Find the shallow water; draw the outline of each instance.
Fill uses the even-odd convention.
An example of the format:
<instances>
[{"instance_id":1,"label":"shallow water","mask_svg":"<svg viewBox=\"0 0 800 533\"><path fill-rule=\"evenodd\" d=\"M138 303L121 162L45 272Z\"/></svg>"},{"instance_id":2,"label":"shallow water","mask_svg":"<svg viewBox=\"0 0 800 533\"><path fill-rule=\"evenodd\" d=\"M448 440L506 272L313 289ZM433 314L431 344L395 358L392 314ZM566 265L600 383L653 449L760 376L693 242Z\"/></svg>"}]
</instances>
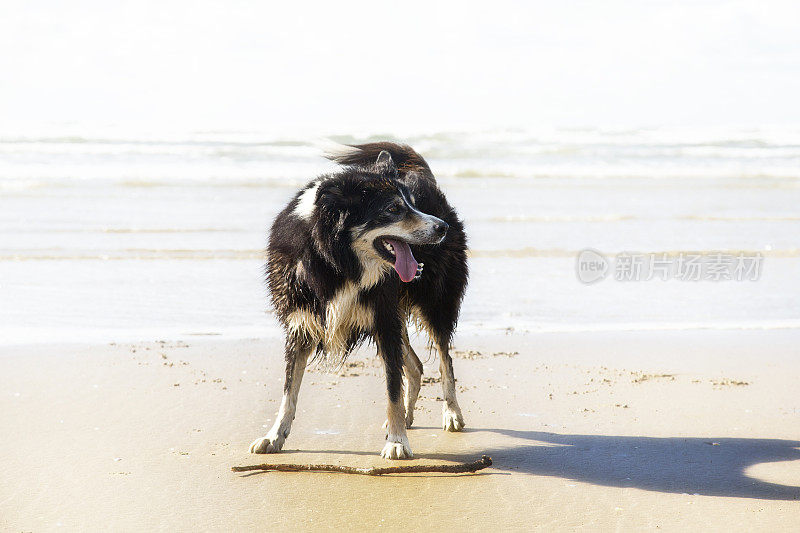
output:
<instances>
[{"instance_id":1,"label":"shallow water","mask_svg":"<svg viewBox=\"0 0 800 533\"><path fill-rule=\"evenodd\" d=\"M800 326L800 172L800 131L709 131L643 130L619 132L590 130L510 131L411 133L401 138L425 154L444 189L465 220L470 243L472 276L459 327L466 333L512 328L516 331L694 328L771 328ZM0 137L0 333L4 342L154 338L206 334L257 336L280 334L269 310L262 273L266 232L272 219L302 183L334 167L322 159L313 138L284 138L257 132L195 132L158 135L114 130L88 132L64 129L45 132L1 132ZM763 255L758 281L603 281L589 286L577 281L574 257L587 247L612 257L621 252L667 253L729 251ZM334 141L347 142L396 137L364 134L357 137L329 135Z\"/></svg>"}]
</instances>

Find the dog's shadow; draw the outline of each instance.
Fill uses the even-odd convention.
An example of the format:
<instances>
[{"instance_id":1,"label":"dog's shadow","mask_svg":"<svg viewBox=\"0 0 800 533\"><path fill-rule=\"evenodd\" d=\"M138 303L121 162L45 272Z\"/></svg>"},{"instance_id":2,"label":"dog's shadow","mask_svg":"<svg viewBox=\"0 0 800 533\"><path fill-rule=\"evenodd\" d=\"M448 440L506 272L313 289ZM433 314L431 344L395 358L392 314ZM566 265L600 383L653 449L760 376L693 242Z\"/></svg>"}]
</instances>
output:
<instances>
[{"instance_id":1,"label":"dog's shadow","mask_svg":"<svg viewBox=\"0 0 800 533\"><path fill-rule=\"evenodd\" d=\"M548 432L485 428L464 430L470 433L487 431L523 441L517 445L501 446L460 454L417 453L418 458L463 462L473 461L481 454L492 456L493 468L503 471L555 477L606 486L639 488L650 491L775 500L800 500L800 487L764 481L749 476L746 471L750 466L770 462L800 460L800 441L773 439L671 437L646 437L562 434ZM326 451L317 453L362 454L367 452Z\"/></svg>"}]
</instances>

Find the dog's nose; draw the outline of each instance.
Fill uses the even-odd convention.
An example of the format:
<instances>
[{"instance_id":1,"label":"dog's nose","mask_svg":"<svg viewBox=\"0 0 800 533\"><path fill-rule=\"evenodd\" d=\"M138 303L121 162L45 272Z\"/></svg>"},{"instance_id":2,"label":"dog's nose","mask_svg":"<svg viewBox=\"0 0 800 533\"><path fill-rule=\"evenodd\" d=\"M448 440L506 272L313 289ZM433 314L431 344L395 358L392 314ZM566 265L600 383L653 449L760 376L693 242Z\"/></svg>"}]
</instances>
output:
<instances>
[{"instance_id":1,"label":"dog's nose","mask_svg":"<svg viewBox=\"0 0 800 533\"><path fill-rule=\"evenodd\" d=\"M433 228L437 235L442 236L444 236L447 232L449 228L449 225L445 222L440 220L440 221L435 224Z\"/></svg>"}]
</instances>

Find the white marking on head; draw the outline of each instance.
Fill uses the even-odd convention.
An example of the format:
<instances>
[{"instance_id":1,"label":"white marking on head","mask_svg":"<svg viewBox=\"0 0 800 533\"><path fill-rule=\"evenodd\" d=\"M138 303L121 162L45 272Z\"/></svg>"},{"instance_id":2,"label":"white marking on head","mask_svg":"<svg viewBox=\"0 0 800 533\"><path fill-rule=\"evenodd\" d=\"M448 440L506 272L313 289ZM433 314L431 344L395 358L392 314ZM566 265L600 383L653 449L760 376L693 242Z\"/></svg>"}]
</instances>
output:
<instances>
[{"instance_id":1,"label":"white marking on head","mask_svg":"<svg viewBox=\"0 0 800 533\"><path fill-rule=\"evenodd\" d=\"M414 206L414 198L410 191L409 191L407 195L403 190L398 188L398 192L401 197L411 208L416 209Z\"/></svg>"},{"instance_id":2,"label":"white marking on head","mask_svg":"<svg viewBox=\"0 0 800 533\"><path fill-rule=\"evenodd\" d=\"M309 219L313 215L316 204L316 199L317 191L322 180L318 180L311 186L305 189L301 194L293 213L298 217L305 220Z\"/></svg>"}]
</instances>

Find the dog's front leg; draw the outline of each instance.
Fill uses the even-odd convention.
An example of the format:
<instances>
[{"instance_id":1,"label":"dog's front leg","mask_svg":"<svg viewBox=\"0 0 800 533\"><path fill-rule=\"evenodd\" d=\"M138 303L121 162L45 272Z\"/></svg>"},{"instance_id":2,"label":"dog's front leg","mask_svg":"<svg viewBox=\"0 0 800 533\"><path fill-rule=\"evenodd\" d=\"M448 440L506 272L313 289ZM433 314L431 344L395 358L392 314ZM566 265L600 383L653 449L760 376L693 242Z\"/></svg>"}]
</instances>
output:
<instances>
[{"instance_id":1,"label":"dog's front leg","mask_svg":"<svg viewBox=\"0 0 800 533\"><path fill-rule=\"evenodd\" d=\"M380 455L387 459L401 459L413 457L406 431L406 411L403 395L403 348L398 318L396 326L384 329L377 339L379 353L383 360L385 366L388 397L386 442Z\"/></svg>"},{"instance_id":2,"label":"dog's front leg","mask_svg":"<svg viewBox=\"0 0 800 533\"><path fill-rule=\"evenodd\" d=\"M254 441L250 447L250 453L274 453L280 451L290 431L295 415L298 395L308 358L312 348L309 342L295 338L287 338L286 345L286 374L282 401L275 421L270 431L264 436Z\"/></svg>"}]
</instances>

